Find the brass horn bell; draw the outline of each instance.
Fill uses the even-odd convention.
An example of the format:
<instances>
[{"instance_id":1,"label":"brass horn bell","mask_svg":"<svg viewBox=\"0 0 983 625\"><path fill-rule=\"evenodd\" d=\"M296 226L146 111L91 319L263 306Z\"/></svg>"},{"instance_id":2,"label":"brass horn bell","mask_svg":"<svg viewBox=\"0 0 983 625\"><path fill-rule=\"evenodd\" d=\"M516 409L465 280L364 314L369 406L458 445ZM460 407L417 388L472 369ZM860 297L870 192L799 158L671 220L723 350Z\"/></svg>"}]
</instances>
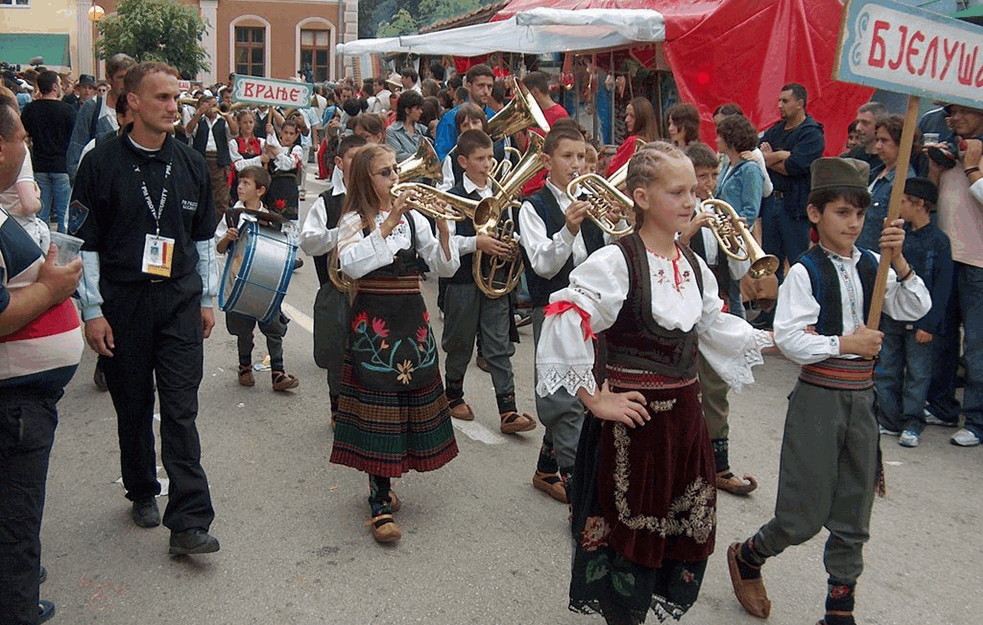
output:
<instances>
[{"instance_id":1,"label":"brass horn bell","mask_svg":"<svg viewBox=\"0 0 983 625\"><path fill-rule=\"evenodd\" d=\"M415 154L398 163L396 168L400 182L408 182L421 179L432 179L438 184L443 180L442 165L432 144L427 139L422 139Z\"/></svg>"},{"instance_id":2,"label":"brass horn bell","mask_svg":"<svg viewBox=\"0 0 983 625\"><path fill-rule=\"evenodd\" d=\"M488 134L494 143L519 131L535 126L539 128L545 133L549 132L550 126L536 100L524 85L518 80L516 93L512 100L488 121Z\"/></svg>"}]
</instances>

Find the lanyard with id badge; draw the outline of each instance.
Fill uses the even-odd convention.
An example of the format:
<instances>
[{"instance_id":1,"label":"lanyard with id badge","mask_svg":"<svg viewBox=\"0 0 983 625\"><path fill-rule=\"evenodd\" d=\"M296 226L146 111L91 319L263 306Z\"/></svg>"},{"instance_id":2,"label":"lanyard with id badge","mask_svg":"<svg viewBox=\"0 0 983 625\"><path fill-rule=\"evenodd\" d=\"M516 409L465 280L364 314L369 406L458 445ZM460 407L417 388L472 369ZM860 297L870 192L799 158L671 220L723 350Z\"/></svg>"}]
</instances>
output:
<instances>
[{"instance_id":1,"label":"lanyard with id badge","mask_svg":"<svg viewBox=\"0 0 983 625\"><path fill-rule=\"evenodd\" d=\"M144 249L142 261L142 272L164 278L170 277L171 273L175 239L160 236L160 220L165 206L168 193L168 184L170 180L172 168L172 162L168 161L165 171L161 196L157 207L155 208L149 192L145 176L141 184L142 194L149 210L155 221L156 227L155 234L147 234ZM135 170L141 173L139 166Z\"/></svg>"}]
</instances>

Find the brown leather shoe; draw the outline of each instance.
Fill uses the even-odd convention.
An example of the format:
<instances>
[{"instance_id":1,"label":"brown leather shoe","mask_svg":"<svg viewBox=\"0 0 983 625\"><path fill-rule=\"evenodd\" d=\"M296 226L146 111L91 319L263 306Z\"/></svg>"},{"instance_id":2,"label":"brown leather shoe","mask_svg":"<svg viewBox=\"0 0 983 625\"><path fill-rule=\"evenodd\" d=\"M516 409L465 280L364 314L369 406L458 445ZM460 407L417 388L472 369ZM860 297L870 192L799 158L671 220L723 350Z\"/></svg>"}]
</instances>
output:
<instances>
[{"instance_id":1,"label":"brown leather shoe","mask_svg":"<svg viewBox=\"0 0 983 625\"><path fill-rule=\"evenodd\" d=\"M397 542L401 537L401 528L395 523L392 514L382 514L372 518L369 522L372 527L373 538L378 542L383 544Z\"/></svg>"},{"instance_id":2,"label":"brown leather shoe","mask_svg":"<svg viewBox=\"0 0 983 625\"><path fill-rule=\"evenodd\" d=\"M749 494L757 488L758 484L755 478L749 474L744 474L742 479L738 477L729 469L716 474L715 484L717 489L723 490L732 494L741 496Z\"/></svg>"},{"instance_id":3,"label":"brown leather shoe","mask_svg":"<svg viewBox=\"0 0 983 625\"><path fill-rule=\"evenodd\" d=\"M464 421L470 421L474 420L474 415L472 409L465 401L449 408L452 417Z\"/></svg>"},{"instance_id":4,"label":"brown leather shoe","mask_svg":"<svg viewBox=\"0 0 983 625\"><path fill-rule=\"evenodd\" d=\"M741 543L732 543L727 550L727 558L730 575L735 595L742 606L749 614L759 618L766 619L770 613L771 605L762 578L752 579L742 579L737 560L741 547Z\"/></svg>"},{"instance_id":5,"label":"brown leather shoe","mask_svg":"<svg viewBox=\"0 0 983 625\"><path fill-rule=\"evenodd\" d=\"M251 365L239 365L238 376L238 381L241 386L250 387L255 386L255 380Z\"/></svg>"},{"instance_id":6,"label":"brown leather shoe","mask_svg":"<svg viewBox=\"0 0 983 625\"><path fill-rule=\"evenodd\" d=\"M393 490L390 490L390 507L393 513L398 512L401 507L401 501Z\"/></svg>"},{"instance_id":7,"label":"brown leather shoe","mask_svg":"<svg viewBox=\"0 0 983 625\"><path fill-rule=\"evenodd\" d=\"M501 413L500 416L501 420L500 431L506 434L531 431L536 429L537 425L535 419L530 415L526 413L519 414L516 410L511 412Z\"/></svg>"},{"instance_id":8,"label":"brown leather shoe","mask_svg":"<svg viewBox=\"0 0 983 625\"><path fill-rule=\"evenodd\" d=\"M563 503L569 503L567 496L565 485L559 475L541 472L537 471L532 478L532 485L537 489L547 494L551 497Z\"/></svg>"}]
</instances>

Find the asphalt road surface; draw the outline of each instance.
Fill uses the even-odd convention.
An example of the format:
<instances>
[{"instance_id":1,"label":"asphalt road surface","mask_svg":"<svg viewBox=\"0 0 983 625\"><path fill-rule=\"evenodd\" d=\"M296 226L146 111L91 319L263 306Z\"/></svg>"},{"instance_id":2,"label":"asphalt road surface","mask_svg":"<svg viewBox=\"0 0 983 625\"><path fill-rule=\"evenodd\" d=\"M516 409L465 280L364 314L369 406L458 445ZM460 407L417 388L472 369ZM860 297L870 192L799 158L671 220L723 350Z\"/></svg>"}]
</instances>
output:
<instances>
[{"instance_id":1,"label":"asphalt road surface","mask_svg":"<svg viewBox=\"0 0 983 625\"><path fill-rule=\"evenodd\" d=\"M310 262L293 277L284 309L292 319L285 342L286 369L301 378L301 387L289 394L273 393L267 372L257 373L257 386L246 389L236 384L236 340L226 332L222 313L206 346L198 425L217 518L211 530L221 541L220 553L171 559L167 554L168 530L134 527L120 483L115 415L108 394L98 393L91 380L94 356L88 351L60 406L60 424L51 460L43 536L43 562L50 574L41 596L58 604L54 623L115 625L390 624L603 624L601 617L574 615L565 607L571 552L566 508L530 486L542 432L501 436L490 377L472 365L466 380L466 395L478 417L470 424L455 423L461 455L438 472L408 474L393 483L404 503L398 518L405 534L397 546L377 546L368 529L367 480L364 474L328 463L331 435L325 375L313 362L310 316L318 282ZM905 449L884 438L889 495L875 503L871 541L865 550L866 570L859 583L856 614L860 623L885 625L979 623L983 612L981 549L981 450L949 446L950 429L929 427L918 449ZM726 545L751 534L772 515L786 400L797 368L773 355L756 371L757 384L731 397L731 455L733 470L757 475L761 487L749 497L719 496L717 543L699 601L683 622L708 625L759 623L742 611L732 593L725 561ZM770 624L813 624L822 616L826 579L821 560L825 533L769 562L763 572L774 605ZM534 412L532 327L525 327L513 361L519 409ZM428 280L423 286L433 313L437 280ZM305 209L325 186L311 179ZM263 338L257 331L256 362L266 354ZM434 330L441 333L439 315L432 315Z\"/></svg>"}]
</instances>

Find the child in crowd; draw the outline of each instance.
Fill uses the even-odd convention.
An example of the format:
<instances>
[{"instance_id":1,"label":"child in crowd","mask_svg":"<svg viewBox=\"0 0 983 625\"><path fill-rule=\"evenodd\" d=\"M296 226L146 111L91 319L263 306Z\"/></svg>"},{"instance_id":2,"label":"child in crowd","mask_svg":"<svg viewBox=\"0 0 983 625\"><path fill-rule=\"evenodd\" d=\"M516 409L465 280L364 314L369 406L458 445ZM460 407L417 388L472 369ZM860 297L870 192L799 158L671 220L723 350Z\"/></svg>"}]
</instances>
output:
<instances>
[{"instance_id":1,"label":"child in crowd","mask_svg":"<svg viewBox=\"0 0 983 625\"><path fill-rule=\"evenodd\" d=\"M716 472L715 487L737 495L746 495L756 489L757 481L752 475L746 474L741 478L734 474L729 465L729 416L728 385L706 359L700 359L699 377L702 393L702 407L709 431L713 452ZM708 266L716 278L719 296L724 303L724 310L730 312L728 304L730 285L748 270L750 262L736 263L721 251L715 236L708 226L713 218L712 213L699 211L680 234L679 242L689 246ZM696 194L698 203L709 198L717 184L718 156L703 142L693 142L683 150L693 164L698 183ZM738 278L732 277L735 272Z\"/></svg>"},{"instance_id":2,"label":"child in crowd","mask_svg":"<svg viewBox=\"0 0 983 625\"><path fill-rule=\"evenodd\" d=\"M899 434L899 444L906 447L917 447L926 424L924 408L934 367L932 339L940 332L952 287L953 265L949 238L930 220L939 196L936 186L926 178L910 178L906 180L900 215L907 223L903 250L904 256L925 284L931 296L932 308L927 314L913 323L896 320L887 314L882 317L881 328L885 335L875 373L875 388L877 400L877 414L882 433Z\"/></svg>"},{"instance_id":3,"label":"child in crowd","mask_svg":"<svg viewBox=\"0 0 983 625\"><path fill-rule=\"evenodd\" d=\"M464 379L477 336L480 332L483 356L491 373L500 419L500 430L504 433L526 432L536 428L536 420L530 415L517 413L511 357L516 351L510 337L514 321L509 296L493 298L487 296L476 286L473 267L475 250L485 253L485 264L480 269L483 275L488 273L488 261L491 257L508 258L513 252L508 245L491 236L477 234L471 219L454 223L456 244L462 254L461 266L453 276L447 279L442 347L447 355L445 365L446 385L445 389L452 417L464 420L474 420L474 413L464 399ZM491 197L495 193L488 178L494 165L492 140L482 130L466 130L460 134L455 148L457 161L464 171L461 182L450 190L451 194L475 200Z\"/></svg>"},{"instance_id":4,"label":"child in crowd","mask_svg":"<svg viewBox=\"0 0 983 625\"><path fill-rule=\"evenodd\" d=\"M287 330L288 318L278 310L271 321L265 322L231 312L226 312L226 323L229 333L237 337L239 359L238 380L240 385L250 387L255 384L252 366L253 331L258 323L260 331L266 336L271 363L272 386L275 391L286 391L299 386L299 378L285 372L283 360L283 339ZM241 227L249 220L264 222L255 213L271 213L263 204L263 199L271 184L270 174L261 167L248 167L240 170L238 187L239 199L233 209L247 209L239 212L235 228L229 228L226 219L220 220L215 232L217 253L223 254L238 240Z\"/></svg>"},{"instance_id":5,"label":"child in crowd","mask_svg":"<svg viewBox=\"0 0 983 625\"><path fill-rule=\"evenodd\" d=\"M270 210L290 220L298 219L299 201L299 191L297 181L297 172L303 167L303 150L299 142L300 130L296 121L289 119L282 123L279 137L268 127L267 141L264 147L272 179L266 199L266 204Z\"/></svg>"},{"instance_id":6,"label":"child in crowd","mask_svg":"<svg viewBox=\"0 0 983 625\"><path fill-rule=\"evenodd\" d=\"M332 423L338 408L347 325L349 317L349 295L336 287L330 278L329 263L338 261L332 253L336 248L338 233L338 225L344 206L352 160L357 150L366 145L366 139L356 135L348 135L340 142L334 158L334 167L343 173L338 183L319 195L306 216L299 238L299 244L305 253L312 256L320 286L315 298L313 314L314 330L314 357L317 365L327 370L327 375Z\"/></svg>"},{"instance_id":7,"label":"child in crowd","mask_svg":"<svg viewBox=\"0 0 983 625\"><path fill-rule=\"evenodd\" d=\"M586 141L579 131L567 126L558 126L548 132L544 147L544 164L548 172L545 186L521 205L518 215L519 232L532 311L534 338L538 350L544 317L544 307L548 305L551 294L568 286L570 272L606 243L604 233L587 216L588 202L566 194L566 188L575 176L585 170ZM560 502L568 503L566 483L573 471L584 412L584 406L577 397L561 390L536 398L537 416L546 429L532 485Z\"/></svg>"},{"instance_id":8,"label":"child in crowd","mask_svg":"<svg viewBox=\"0 0 983 625\"><path fill-rule=\"evenodd\" d=\"M458 133L458 137L464 132L470 130L479 130L483 132L487 130L487 119L483 110L474 104L466 103L459 107L454 118ZM448 191L453 187L462 183L463 169L457 159L457 150L456 145L442 161L442 181L438 186L439 190Z\"/></svg>"},{"instance_id":9,"label":"child in crowd","mask_svg":"<svg viewBox=\"0 0 983 625\"><path fill-rule=\"evenodd\" d=\"M392 516L400 506L391 489L391 479L411 470L428 471L438 469L454 458L458 452L438 365L438 350L421 290L417 255L423 256L438 275L452 276L460 265L460 256L444 220L437 220L437 237L431 231L427 220L408 204L415 192L407 191L394 200L389 192L398 179L394 152L386 146L368 145L357 151L352 163L344 211L339 226L339 251L341 271L356 282L333 446L330 461L368 473L372 536L380 543L399 541L402 532Z\"/></svg>"},{"instance_id":10,"label":"child in crowd","mask_svg":"<svg viewBox=\"0 0 983 625\"><path fill-rule=\"evenodd\" d=\"M824 562L829 578L824 625L854 625L855 584L863 568L863 546L869 537L869 523L875 491L884 489L878 458L878 428L874 412L873 369L884 335L865 326L877 275L878 255L855 247L871 197L868 190L869 164L855 159L819 158L811 165L812 185L806 212L820 240L791 267L780 289L774 324L776 344L787 358L802 365L799 380L790 396L782 445L775 516L752 537L728 547L727 556L734 592L744 609L758 618L768 618L771 607L760 572L765 560L814 537L825 526L830 532L824 551ZM897 320L920 320L932 307L928 291L902 252L905 236L902 219L884 225L880 247L893 252L884 301L884 313Z\"/></svg>"},{"instance_id":11,"label":"child in crowd","mask_svg":"<svg viewBox=\"0 0 983 625\"><path fill-rule=\"evenodd\" d=\"M570 610L586 613L600 612L609 625L638 625L651 609L658 620L679 619L697 600L709 556L714 547L716 529L714 471L709 434L700 406L699 361L705 359L734 388L753 382L751 366L763 362L759 350L773 343L768 333L752 329L743 319L725 313L713 272L689 248L678 243L675 235L688 227L696 202L697 181L693 166L681 150L662 141L638 150L629 162L627 189L634 203L636 231L594 253L569 274L569 286L551 294L537 350L537 395L576 394L588 409L571 489L575 546L570 589ZM604 347L596 349L592 338L603 331ZM605 381L598 385L594 375L603 375Z\"/></svg>"}]
</instances>

